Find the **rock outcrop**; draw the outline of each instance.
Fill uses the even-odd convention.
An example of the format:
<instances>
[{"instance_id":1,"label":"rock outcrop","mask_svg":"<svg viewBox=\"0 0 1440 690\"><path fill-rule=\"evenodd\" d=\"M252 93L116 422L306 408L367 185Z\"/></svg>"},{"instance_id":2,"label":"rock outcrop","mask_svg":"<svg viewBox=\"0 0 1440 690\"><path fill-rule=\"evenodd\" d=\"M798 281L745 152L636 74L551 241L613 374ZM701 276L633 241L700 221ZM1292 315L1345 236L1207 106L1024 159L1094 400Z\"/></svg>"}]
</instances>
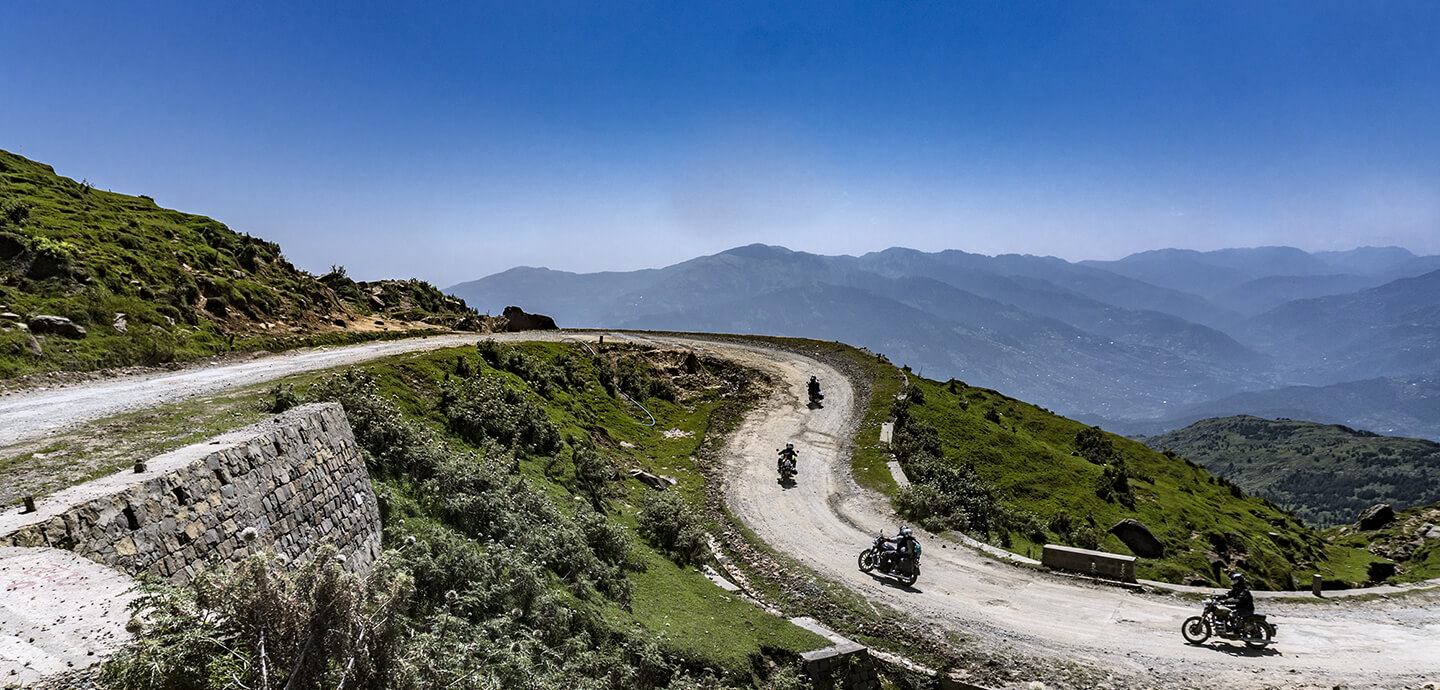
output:
<instances>
[{"instance_id":1,"label":"rock outcrop","mask_svg":"<svg viewBox=\"0 0 1440 690\"><path fill-rule=\"evenodd\" d=\"M1137 556L1148 558L1161 558L1164 554L1164 546L1143 523L1131 518L1127 518L1115 524L1108 531L1116 536Z\"/></svg>"},{"instance_id":2,"label":"rock outcrop","mask_svg":"<svg viewBox=\"0 0 1440 690\"><path fill-rule=\"evenodd\" d=\"M1395 512L1390 504L1378 504L1366 510L1358 518L1358 528L1363 531L1369 531L1379 529L1395 520Z\"/></svg>"},{"instance_id":3,"label":"rock outcrop","mask_svg":"<svg viewBox=\"0 0 1440 690\"><path fill-rule=\"evenodd\" d=\"M31 331L35 333L52 333L73 338L84 338L87 334L86 328L73 322L69 318L51 315L38 315L31 318L28 325Z\"/></svg>"},{"instance_id":4,"label":"rock outcrop","mask_svg":"<svg viewBox=\"0 0 1440 690\"><path fill-rule=\"evenodd\" d=\"M557 330L558 326L551 317L539 314L529 314L519 307L515 306L507 306L502 313L505 320L504 330L508 332L535 330Z\"/></svg>"}]
</instances>

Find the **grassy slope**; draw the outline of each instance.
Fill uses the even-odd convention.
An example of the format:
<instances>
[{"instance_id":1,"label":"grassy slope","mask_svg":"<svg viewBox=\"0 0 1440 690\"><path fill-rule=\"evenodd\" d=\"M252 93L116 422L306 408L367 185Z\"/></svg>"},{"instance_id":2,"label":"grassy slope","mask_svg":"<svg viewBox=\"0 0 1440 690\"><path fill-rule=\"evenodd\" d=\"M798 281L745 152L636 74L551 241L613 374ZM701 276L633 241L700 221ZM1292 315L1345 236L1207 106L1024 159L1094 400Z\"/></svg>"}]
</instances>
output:
<instances>
[{"instance_id":1,"label":"grassy slope","mask_svg":"<svg viewBox=\"0 0 1440 690\"><path fill-rule=\"evenodd\" d=\"M1118 502L1102 500L1095 490L1103 469L1076 453L1076 435L1087 426L987 389L943 384L911 376L911 385L921 388L926 402L911 407L911 414L938 428L947 460L971 463L979 475L996 487L1000 500L1014 510L1031 513L1044 525L1061 512L1103 534L1100 549L1129 554L1122 542L1104 531L1123 518L1134 518L1145 524L1164 544L1168 554L1162 559L1140 559L1140 576L1173 582L1198 575L1213 579L1216 573L1205 555L1224 543L1245 559L1241 568L1270 588L1290 588L1292 575L1302 584L1315 571L1336 582L1365 583L1368 563L1382 559L1350 546L1332 545L1292 515L1265 500L1252 497L1187 460L1167 455L1118 436L1107 435L1134 476L1128 481L1135 499L1133 510ZM1039 543L1019 531L1009 533L1011 551L1037 556ZM1044 541L1066 543L1065 538L1047 527Z\"/></svg>"},{"instance_id":2,"label":"grassy slope","mask_svg":"<svg viewBox=\"0 0 1440 690\"><path fill-rule=\"evenodd\" d=\"M83 340L48 335L41 356L30 355L25 332L0 319L0 379L38 371L75 370L187 360L231 350L280 349L310 344L330 344L393 335L410 327L397 321L378 334L372 318L360 324L356 319L391 309L407 319L431 318L438 326L479 325L479 317L462 302L418 281L390 281L378 285L356 284L339 272L318 278L290 266L276 244L235 232L211 218L161 208L151 198L106 192L55 174L50 167L0 150L0 305L24 319L39 314L63 315L89 331ZM124 333L112 325L121 312L127 317Z\"/></svg>"},{"instance_id":3,"label":"grassy slope","mask_svg":"<svg viewBox=\"0 0 1440 690\"><path fill-rule=\"evenodd\" d=\"M680 567L648 547L637 535L635 515L650 487L627 479L612 485L612 518L634 533L648 570L630 575L637 588L632 612L612 608L607 613L621 625L641 627L669 651L689 660L697 667L716 667L732 674L744 673L752 658L768 650L802 651L827 645L823 639L725 593L693 568ZM563 434L594 439L619 470L639 468L678 479L677 488L698 503L704 480L695 456L712 423L712 417L726 401L716 390L680 404L655 398L641 401L656 419L655 426L644 426L649 417L627 401L607 395L593 382L577 393L560 391L543 401ZM390 383L385 386L415 414L431 416L438 429L440 424L428 402L438 385L454 370L456 357L467 357L477 368L484 365L472 347L413 359L375 369ZM546 472L547 458L524 458L520 471L564 507L583 497L573 474ZM529 343L519 347L523 352L551 361L567 352L577 352L575 344ZM517 375L505 373L512 386L527 387ZM612 354L626 350L607 346Z\"/></svg>"},{"instance_id":4,"label":"grassy slope","mask_svg":"<svg viewBox=\"0 0 1440 690\"><path fill-rule=\"evenodd\" d=\"M1363 510L1378 503L1389 503L1397 510L1440 502L1440 444L1428 440L1379 436L1341 426L1289 420L1267 420L1248 415L1204 420L1179 430L1142 440L1153 448L1174 450L1248 490L1288 508L1314 526L1326 527L1352 523Z\"/></svg>"},{"instance_id":5,"label":"grassy slope","mask_svg":"<svg viewBox=\"0 0 1440 690\"><path fill-rule=\"evenodd\" d=\"M732 397L721 387L699 391L674 403L653 397L642 402L658 419L653 427L641 425L649 419L633 405L603 392L588 362L581 368L588 381L581 391L555 391L546 399L517 375L487 367L475 348L459 348L427 354L399 356L355 368L373 375L382 394L396 404L406 415L445 435L447 442L464 449L466 442L450 434L436 404L441 386L463 368L499 377L543 406L564 435L593 439L616 470L640 468L679 479L678 489L700 502L704 481L696 455L703 442L722 431L722 419L735 416ZM628 574L635 588L630 611L609 603L575 602L576 607L589 607L616 629L657 641L661 648L693 669L712 669L736 681L747 676L758 657L781 657L825 646L830 643L718 588L694 568L677 565L640 539L635 516L650 488L621 475L606 487L609 518L634 535L635 551L645 570ZM179 438L157 446L153 429L224 429L256 419L259 406L273 398L273 384L210 398L203 404L183 404L149 412L143 420L119 419L99 423L118 448L145 453L180 444ZM403 479L381 479L376 490L389 497L385 544L390 549L409 536L434 528L435 520L417 486ZM568 462L551 463L545 457L521 457L518 471L564 511L586 496ZM573 344L531 343L516 348L541 362L578 351ZM319 371L279 382L304 395L308 384L329 375ZM629 351L613 348L607 354L617 356Z\"/></svg>"}]
</instances>

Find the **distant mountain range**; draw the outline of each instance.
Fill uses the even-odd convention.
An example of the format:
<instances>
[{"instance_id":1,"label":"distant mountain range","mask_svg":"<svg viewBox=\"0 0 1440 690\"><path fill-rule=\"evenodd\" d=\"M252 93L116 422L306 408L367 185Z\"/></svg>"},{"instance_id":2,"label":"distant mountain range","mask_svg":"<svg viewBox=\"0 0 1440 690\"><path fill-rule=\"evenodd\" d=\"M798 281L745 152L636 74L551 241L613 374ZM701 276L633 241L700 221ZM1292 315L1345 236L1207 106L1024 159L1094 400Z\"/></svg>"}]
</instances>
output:
<instances>
[{"instance_id":1,"label":"distant mountain range","mask_svg":"<svg viewBox=\"0 0 1440 690\"><path fill-rule=\"evenodd\" d=\"M749 333L833 339L869 348L936 379L954 378L1000 391L1122 434L1156 434L1210 416L1257 414L1342 423L1392 435L1440 439L1440 256L1418 256L1397 247L1311 253L1288 247L1196 251L1168 249L1135 254L1116 261L1073 262L1029 255L986 256L951 250L931 254L898 247L860 256L824 256L752 244L660 269L580 274L524 266L452 287L448 291L483 309L515 304L552 316L563 327L624 328Z\"/></svg>"}]
</instances>

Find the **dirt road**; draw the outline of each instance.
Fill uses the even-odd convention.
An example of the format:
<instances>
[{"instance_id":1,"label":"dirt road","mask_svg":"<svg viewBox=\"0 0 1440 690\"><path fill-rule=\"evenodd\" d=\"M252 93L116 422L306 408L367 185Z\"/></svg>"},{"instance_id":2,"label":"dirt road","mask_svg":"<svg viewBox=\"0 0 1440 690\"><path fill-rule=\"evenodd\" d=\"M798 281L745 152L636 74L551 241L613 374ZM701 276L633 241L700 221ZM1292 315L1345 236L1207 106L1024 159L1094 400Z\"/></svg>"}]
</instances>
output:
<instances>
[{"instance_id":1,"label":"dirt road","mask_svg":"<svg viewBox=\"0 0 1440 690\"><path fill-rule=\"evenodd\" d=\"M859 488L849 476L847 457L857 407L852 387L840 372L806 357L763 347L695 339L664 338L668 342L683 341L772 372L784 385L745 421L726 447L726 497L732 511L769 545L869 598L907 612L941 629L955 631L1001 657L1006 653L1086 665L1110 676L1094 688L1417 688L1440 680L1440 595L1433 591L1371 601L1261 602L1261 609L1280 625L1277 646L1259 652L1222 643L1196 647L1184 644L1178 632L1182 619L1199 611L1195 603L1165 594L1140 594L1001 563L925 533L924 573L912 589L857 571L856 556L877 532L893 533L899 522L883 498ZM15 394L0 398L0 446L57 432L100 417L275 378L304 370L344 365L390 354L472 343L487 336L446 336L263 357L249 362ZM792 439L802 451L797 485L787 489L776 482L774 449ZM804 382L813 373L825 383L826 406L810 411L804 403ZM564 333L499 335L499 339L557 339Z\"/></svg>"},{"instance_id":2,"label":"dirt road","mask_svg":"<svg viewBox=\"0 0 1440 690\"><path fill-rule=\"evenodd\" d=\"M259 356L246 362L193 366L177 370L71 385L18 392L0 397L0 447L61 432L92 420L276 379L296 373L347 365L391 355L472 344L486 338L501 340L552 340L565 337L557 332L480 335L451 335L364 344L343 347L311 349Z\"/></svg>"},{"instance_id":3,"label":"dirt road","mask_svg":"<svg viewBox=\"0 0 1440 690\"><path fill-rule=\"evenodd\" d=\"M1433 593L1410 594L1394 600L1297 603L1262 601L1259 608L1279 624L1279 644L1260 652L1224 643L1190 647L1180 637L1180 622L1198 611L1198 605L1175 596L1135 593L1123 588L1093 584L999 562L926 534L923 575L913 588L902 588L886 578L861 573L855 564L858 553L881 530L893 536L898 520L883 498L859 488L850 477L845 446L851 436L853 392L843 375L819 362L778 351L728 346L721 351L771 372L786 383L732 438L725 452L728 470L727 501L732 511L771 546L866 596L998 649L1008 648L1025 656L1072 661L1110 671L1112 687L1215 688L1418 688L1431 681L1440 683L1440 597ZM787 489L777 483L772 449L791 438L802 451L797 486ZM816 373L826 384L826 407L809 411L803 401L805 379Z\"/></svg>"}]
</instances>

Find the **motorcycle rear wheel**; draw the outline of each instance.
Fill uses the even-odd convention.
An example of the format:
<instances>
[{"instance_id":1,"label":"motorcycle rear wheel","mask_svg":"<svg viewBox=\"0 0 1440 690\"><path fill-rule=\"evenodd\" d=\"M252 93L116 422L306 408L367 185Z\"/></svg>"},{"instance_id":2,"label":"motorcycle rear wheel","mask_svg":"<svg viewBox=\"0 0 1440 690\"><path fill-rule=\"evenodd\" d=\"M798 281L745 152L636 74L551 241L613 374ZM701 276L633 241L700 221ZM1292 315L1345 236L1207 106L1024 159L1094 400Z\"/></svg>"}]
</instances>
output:
<instances>
[{"instance_id":1,"label":"motorcycle rear wheel","mask_svg":"<svg viewBox=\"0 0 1440 690\"><path fill-rule=\"evenodd\" d=\"M898 568L894 574L898 581L905 586L911 586L917 581L919 574L919 567L917 564L910 573L899 572Z\"/></svg>"},{"instance_id":2,"label":"motorcycle rear wheel","mask_svg":"<svg viewBox=\"0 0 1440 690\"><path fill-rule=\"evenodd\" d=\"M1252 621L1246 623L1243 628L1242 637L1247 647L1255 649L1264 648L1273 641L1275 630L1268 622Z\"/></svg>"},{"instance_id":3,"label":"motorcycle rear wheel","mask_svg":"<svg viewBox=\"0 0 1440 690\"><path fill-rule=\"evenodd\" d=\"M1211 636L1211 629L1209 624L1202 616L1194 616L1185 620L1182 626L1182 635L1188 643L1197 645L1206 641Z\"/></svg>"},{"instance_id":4,"label":"motorcycle rear wheel","mask_svg":"<svg viewBox=\"0 0 1440 690\"><path fill-rule=\"evenodd\" d=\"M876 567L877 561L873 549L865 549L859 554L858 563L859 569L863 572L868 573Z\"/></svg>"}]
</instances>

